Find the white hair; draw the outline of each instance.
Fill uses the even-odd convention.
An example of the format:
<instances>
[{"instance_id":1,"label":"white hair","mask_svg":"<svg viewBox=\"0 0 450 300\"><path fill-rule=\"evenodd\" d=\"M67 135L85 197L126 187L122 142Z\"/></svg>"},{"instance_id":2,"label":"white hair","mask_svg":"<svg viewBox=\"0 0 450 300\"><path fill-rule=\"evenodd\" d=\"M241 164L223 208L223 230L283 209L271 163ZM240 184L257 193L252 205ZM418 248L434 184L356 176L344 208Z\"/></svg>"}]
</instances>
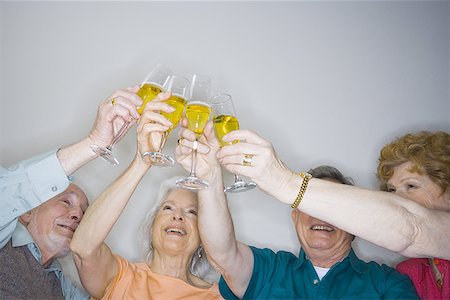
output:
<instances>
[{"instance_id":1,"label":"white hair","mask_svg":"<svg viewBox=\"0 0 450 300\"><path fill-rule=\"evenodd\" d=\"M173 177L166 180L161 184L155 205L146 215L139 229L139 243L141 246L141 250L145 261L150 262L153 256L153 249L151 233L156 216L168 194L173 190L180 189L175 182L180 177ZM214 273L214 269L209 262L205 252L200 245L193 254L189 270L192 274L207 281L215 280L217 276L210 273ZM193 192L197 194L195 191L190 191Z\"/></svg>"}]
</instances>

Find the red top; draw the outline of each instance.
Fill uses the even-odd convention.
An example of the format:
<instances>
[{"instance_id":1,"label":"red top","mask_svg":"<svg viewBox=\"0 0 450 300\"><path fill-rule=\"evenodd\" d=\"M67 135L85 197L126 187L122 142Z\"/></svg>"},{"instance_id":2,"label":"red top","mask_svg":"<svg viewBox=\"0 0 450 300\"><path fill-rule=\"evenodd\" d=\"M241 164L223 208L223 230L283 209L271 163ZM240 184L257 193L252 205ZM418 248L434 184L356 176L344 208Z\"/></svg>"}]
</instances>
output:
<instances>
[{"instance_id":1,"label":"red top","mask_svg":"<svg viewBox=\"0 0 450 300\"><path fill-rule=\"evenodd\" d=\"M413 258L402 262L397 265L396 269L400 272L410 277L416 289L417 293L421 299L441 299L450 300L450 261L436 258L435 263L443 277L442 288L440 288L436 282L433 270L429 262L428 258Z\"/></svg>"}]
</instances>

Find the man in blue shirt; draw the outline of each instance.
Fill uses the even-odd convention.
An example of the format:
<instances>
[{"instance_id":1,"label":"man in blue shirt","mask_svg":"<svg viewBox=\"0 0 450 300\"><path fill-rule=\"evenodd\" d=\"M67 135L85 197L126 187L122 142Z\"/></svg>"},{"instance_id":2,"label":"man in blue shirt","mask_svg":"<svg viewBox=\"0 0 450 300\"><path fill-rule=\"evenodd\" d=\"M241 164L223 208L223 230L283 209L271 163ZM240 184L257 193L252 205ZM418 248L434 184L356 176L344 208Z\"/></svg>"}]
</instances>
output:
<instances>
[{"instance_id":1,"label":"man in blue shirt","mask_svg":"<svg viewBox=\"0 0 450 300\"><path fill-rule=\"evenodd\" d=\"M93 129L87 137L72 145L34 157L7 168L0 167L0 262L1 266L0 279L0 299L20 298L49 299L87 299L88 297L83 291L75 287L63 274L60 265L56 259L68 254L70 241L88 205L87 197L79 187L69 181L68 176L97 156L91 149L91 145L107 146L113 138L114 130L113 122L124 123L140 118L136 108L143 102L135 93L138 88L134 87L116 91L100 104Z\"/></svg>"}]
</instances>

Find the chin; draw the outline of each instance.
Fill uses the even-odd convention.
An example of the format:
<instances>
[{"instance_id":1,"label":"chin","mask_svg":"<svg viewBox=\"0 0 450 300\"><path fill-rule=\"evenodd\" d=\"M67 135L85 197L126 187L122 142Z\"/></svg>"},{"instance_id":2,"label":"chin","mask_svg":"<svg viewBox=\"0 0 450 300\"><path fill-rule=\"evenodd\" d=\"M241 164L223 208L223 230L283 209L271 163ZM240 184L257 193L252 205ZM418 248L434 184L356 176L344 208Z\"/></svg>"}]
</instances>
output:
<instances>
[{"instance_id":1,"label":"chin","mask_svg":"<svg viewBox=\"0 0 450 300\"><path fill-rule=\"evenodd\" d=\"M52 249L53 247L55 253L57 253L56 258L60 258L65 256L69 254L70 252L70 243L71 239L69 238L54 234L50 236L50 241L52 244Z\"/></svg>"}]
</instances>

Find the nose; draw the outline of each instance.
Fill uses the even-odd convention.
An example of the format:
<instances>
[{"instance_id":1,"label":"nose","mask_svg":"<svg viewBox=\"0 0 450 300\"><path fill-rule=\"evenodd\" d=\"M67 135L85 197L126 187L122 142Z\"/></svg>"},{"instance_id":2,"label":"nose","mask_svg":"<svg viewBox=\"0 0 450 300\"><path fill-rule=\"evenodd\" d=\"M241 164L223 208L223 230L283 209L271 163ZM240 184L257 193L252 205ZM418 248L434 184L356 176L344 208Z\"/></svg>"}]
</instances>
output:
<instances>
[{"instance_id":1,"label":"nose","mask_svg":"<svg viewBox=\"0 0 450 300\"><path fill-rule=\"evenodd\" d=\"M81 220L83 216L83 212L81 208L79 207L75 207L77 208L72 209L70 213L70 219L74 220L79 223Z\"/></svg>"},{"instance_id":2,"label":"nose","mask_svg":"<svg viewBox=\"0 0 450 300\"><path fill-rule=\"evenodd\" d=\"M183 221L184 219L182 212L178 209L174 212L172 219L178 221Z\"/></svg>"}]
</instances>

